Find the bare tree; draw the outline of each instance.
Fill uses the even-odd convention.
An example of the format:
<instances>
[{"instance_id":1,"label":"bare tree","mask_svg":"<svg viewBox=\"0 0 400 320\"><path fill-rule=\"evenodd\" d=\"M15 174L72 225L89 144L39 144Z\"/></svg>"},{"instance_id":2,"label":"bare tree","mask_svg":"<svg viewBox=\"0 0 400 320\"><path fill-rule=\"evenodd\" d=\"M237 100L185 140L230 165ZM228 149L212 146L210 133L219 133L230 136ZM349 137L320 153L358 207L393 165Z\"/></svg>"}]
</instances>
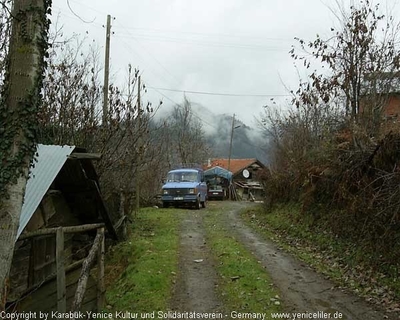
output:
<instances>
[{"instance_id":1,"label":"bare tree","mask_svg":"<svg viewBox=\"0 0 400 320\"><path fill-rule=\"evenodd\" d=\"M42 76L44 69L44 58L47 47L47 36L49 21L46 15L50 7L50 1L14 0L12 15L12 31L7 59L7 65L4 84L1 92L0 109L0 139L1 143L0 152L1 167L0 172L0 280L0 309L4 311L7 277L10 269L22 205L29 167L36 149L37 114L42 84Z\"/></svg>"},{"instance_id":2,"label":"bare tree","mask_svg":"<svg viewBox=\"0 0 400 320\"><path fill-rule=\"evenodd\" d=\"M108 122L106 126L102 124L102 115L101 98L102 86L99 79L100 67L97 48L92 46L87 49L85 41L74 38L61 46L56 46L49 56L49 66L46 72L44 97L40 112L40 142L56 144L73 144L87 149L92 152L98 152L102 154L102 159L95 164L100 180L103 193L106 198L116 198L115 202L119 203L119 208L114 211L129 213L136 190L137 181L135 177L139 169L146 177L146 171L155 172L149 165L159 158L155 148L159 147L149 144L149 124L158 108L153 109L152 105L148 103L141 106L139 122L138 95L138 82L139 70L129 65L127 69L127 76L122 89L112 83L108 86L109 94ZM147 175L148 180L143 179L144 189L146 184L157 184L152 182ZM140 90L143 96L147 90L142 83ZM148 154L157 155L153 158L149 158ZM151 195L144 195L149 199ZM138 161L139 155L142 161Z\"/></svg>"},{"instance_id":3,"label":"bare tree","mask_svg":"<svg viewBox=\"0 0 400 320\"><path fill-rule=\"evenodd\" d=\"M333 10L340 23L338 30L331 28L332 36L325 40L318 35L314 41L308 42L302 39L297 39L303 49L308 53L308 57L298 53L292 47L291 54L294 59L302 61L307 69L311 68L313 62L318 62L320 66L326 67L324 72L315 70L310 73L310 81L301 82L295 101L297 107L301 104L310 105L328 104L339 99L343 100L345 109L352 119L356 119L362 109L372 108L379 109L377 115L381 116L380 109L385 103L386 93L393 89L394 77L382 81L381 74L396 74L400 66L400 55L397 47L399 26L394 21L393 17L386 17L380 13L379 4L374 5L371 1L367 0L356 6L351 6L349 11L338 4L338 10Z\"/></svg>"},{"instance_id":4,"label":"bare tree","mask_svg":"<svg viewBox=\"0 0 400 320\"><path fill-rule=\"evenodd\" d=\"M358 7L351 7L349 11L342 8L337 15L342 24L338 31L332 28L333 36L325 41L318 37L315 41L307 42L299 39L302 48L309 51L309 57L300 56L292 49L292 57L303 62L304 67L310 70L312 62L325 66L325 71L312 69L308 81L301 82L291 109L285 113L271 111L268 107L262 117L265 130L272 143L270 149L273 154L273 165L265 174L264 184L268 203L292 201L299 202L305 215L314 223L347 240L362 240L365 246L378 253L375 265L399 265L399 255L392 250L399 244L400 207L398 186L400 179L398 168L400 137L397 122L393 131L388 133L384 129L386 124L382 116L382 109L386 104L388 95L398 87L400 54L397 40L398 26L391 17L386 18L379 13L379 6L373 6L369 0L360 2Z\"/></svg>"},{"instance_id":5,"label":"bare tree","mask_svg":"<svg viewBox=\"0 0 400 320\"><path fill-rule=\"evenodd\" d=\"M39 141L42 143L65 144L67 143L81 146L89 149L93 149L93 131L96 127L101 116L100 112L101 94L101 85L99 80L100 66L98 62L98 51L96 47L92 46L88 48L86 53L83 52L84 41L75 38L70 40L65 44L53 47L48 59L48 67L45 74L45 83L43 97L39 117L40 122Z\"/></svg>"},{"instance_id":6,"label":"bare tree","mask_svg":"<svg viewBox=\"0 0 400 320\"><path fill-rule=\"evenodd\" d=\"M190 101L185 96L184 99L183 104L175 106L167 122L171 134L169 143L172 150L176 151L171 154L172 162L185 164L196 163L202 163L208 156L210 151L207 145L204 132L202 128L202 123L193 112Z\"/></svg>"}]
</instances>

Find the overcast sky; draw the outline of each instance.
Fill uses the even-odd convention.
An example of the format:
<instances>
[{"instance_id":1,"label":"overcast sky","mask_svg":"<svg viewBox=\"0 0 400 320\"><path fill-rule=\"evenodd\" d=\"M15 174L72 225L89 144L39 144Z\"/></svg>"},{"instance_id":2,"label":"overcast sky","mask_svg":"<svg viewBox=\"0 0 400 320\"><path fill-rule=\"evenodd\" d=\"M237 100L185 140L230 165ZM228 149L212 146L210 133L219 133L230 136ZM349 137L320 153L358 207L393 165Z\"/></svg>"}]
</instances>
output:
<instances>
[{"instance_id":1,"label":"overcast sky","mask_svg":"<svg viewBox=\"0 0 400 320\"><path fill-rule=\"evenodd\" d=\"M53 17L60 13L60 21L66 34L79 33L98 43L103 53L105 38L105 28L107 13L112 16L111 60L112 72L122 81L126 76L126 67L130 63L142 71L142 80L149 89L144 99L152 101L154 105L162 98L164 110L171 109L173 104L182 102L184 90L189 99L204 106L216 113L236 114L242 120L251 127L254 123L253 118L259 114L272 96L279 100L290 99L284 97L287 93L283 84L293 89L297 89L298 77L289 53L292 44L296 44L294 37L298 37L308 40L314 39L316 34L329 35L329 28L337 22L328 8L334 6L334 0L155 0L69 0L70 9L67 0L53 0ZM226 94L249 95L249 96L216 95L221 93ZM188 91L202 92L211 94L193 94ZM391 8L398 0L389 0ZM338 0L347 3L352 0ZM177 90L169 91L163 89Z\"/></svg>"}]
</instances>

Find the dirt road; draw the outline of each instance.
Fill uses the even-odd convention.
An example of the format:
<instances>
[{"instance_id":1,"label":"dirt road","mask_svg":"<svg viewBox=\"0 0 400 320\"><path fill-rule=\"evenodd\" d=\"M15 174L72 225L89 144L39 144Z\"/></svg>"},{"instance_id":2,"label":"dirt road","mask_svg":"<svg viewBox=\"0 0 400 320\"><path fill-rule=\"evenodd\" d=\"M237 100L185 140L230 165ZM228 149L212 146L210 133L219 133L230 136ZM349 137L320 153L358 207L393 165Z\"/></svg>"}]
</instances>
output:
<instances>
[{"instance_id":1,"label":"dirt road","mask_svg":"<svg viewBox=\"0 0 400 320\"><path fill-rule=\"evenodd\" d=\"M213 312L220 311L222 304L216 294L214 289L218 282L218 278L213 266L213 262L205 239L205 233L202 216L204 211L188 211L186 217L182 222L181 227L179 267L179 272L174 290L174 295L172 303L173 310L180 311Z\"/></svg>"},{"instance_id":2,"label":"dirt road","mask_svg":"<svg viewBox=\"0 0 400 320\"><path fill-rule=\"evenodd\" d=\"M325 312L333 315L339 312L344 316L340 319L367 320L390 319L399 319L396 315L383 313L360 298L335 288L335 285L303 263L282 251L273 243L264 239L243 223L238 213L244 206L253 205L248 203L232 202L218 202L219 216L228 231L246 247L260 262L264 267L281 293L281 298L287 312ZM222 310L223 306L215 290L218 281L218 277L213 267L217 261L212 261L206 241L206 233L202 217L207 212L207 208L199 211L188 210L186 217L182 222L181 235L180 265L173 301L173 309L179 311L186 311L190 310L208 312Z\"/></svg>"}]
</instances>

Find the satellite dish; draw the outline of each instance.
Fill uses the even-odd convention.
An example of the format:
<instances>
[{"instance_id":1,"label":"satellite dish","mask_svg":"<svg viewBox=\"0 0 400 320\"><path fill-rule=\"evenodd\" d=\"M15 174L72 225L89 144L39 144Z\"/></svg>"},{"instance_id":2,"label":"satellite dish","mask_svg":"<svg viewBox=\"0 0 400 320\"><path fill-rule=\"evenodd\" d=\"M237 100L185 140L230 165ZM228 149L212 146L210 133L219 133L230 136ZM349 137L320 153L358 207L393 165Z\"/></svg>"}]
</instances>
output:
<instances>
[{"instance_id":1,"label":"satellite dish","mask_svg":"<svg viewBox=\"0 0 400 320\"><path fill-rule=\"evenodd\" d=\"M248 170L246 168L244 171L243 169L242 175L243 173L243 177L247 179L248 177L249 179L250 174Z\"/></svg>"}]
</instances>

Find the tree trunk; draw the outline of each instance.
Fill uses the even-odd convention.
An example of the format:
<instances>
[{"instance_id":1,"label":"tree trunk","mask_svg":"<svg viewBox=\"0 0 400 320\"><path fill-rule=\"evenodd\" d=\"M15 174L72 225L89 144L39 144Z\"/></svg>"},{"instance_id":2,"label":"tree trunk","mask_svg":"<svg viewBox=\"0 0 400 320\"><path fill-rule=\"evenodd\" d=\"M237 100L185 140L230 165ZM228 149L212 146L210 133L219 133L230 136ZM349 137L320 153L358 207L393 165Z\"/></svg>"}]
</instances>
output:
<instances>
[{"instance_id":1,"label":"tree trunk","mask_svg":"<svg viewBox=\"0 0 400 320\"><path fill-rule=\"evenodd\" d=\"M0 310L3 310L6 299L6 284L11 264L27 178L30 163L36 150L35 144L37 125L37 113L40 100L40 95L44 65L44 57L47 46L47 33L49 22L45 14L50 6L50 0L15 0L12 12L13 17L9 53L7 60L7 70L1 94L0 105L0 161L1 165L0 172Z\"/></svg>"}]
</instances>

